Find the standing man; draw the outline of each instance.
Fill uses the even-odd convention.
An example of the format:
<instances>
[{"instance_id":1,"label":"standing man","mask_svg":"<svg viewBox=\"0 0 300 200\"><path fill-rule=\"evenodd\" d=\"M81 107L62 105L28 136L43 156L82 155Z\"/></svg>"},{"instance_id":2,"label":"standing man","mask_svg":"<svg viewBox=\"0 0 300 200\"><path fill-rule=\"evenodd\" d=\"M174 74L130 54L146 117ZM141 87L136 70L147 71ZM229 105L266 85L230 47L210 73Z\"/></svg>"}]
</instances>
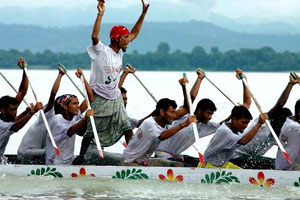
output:
<instances>
[{"instance_id":1,"label":"standing man","mask_svg":"<svg viewBox=\"0 0 300 200\"><path fill-rule=\"evenodd\" d=\"M98 8L98 14L94 26L92 34L92 40L93 44L87 48L88 53L91 59L91 68L90 85L95 95L94 101L91 106L95 114L95 122L100 141L102 147L107 147L114 144L124 135L127 143L128 143L133 134L130 124L123 102L119 88L119 84L123 83L128 71L133 72L130 68L122 73L122 59L129 43L133 41L138 35L142 26L146 14L150 4L145 4L143 0L142 1L143 9L140 17L131 31L124 27L119 25L112 28L110 34L111 42L109 46L104 45L99 39L98 36L102 19L105 9L105 4L99 1L97 8ZM80 156L83 157L86 152L89 145L94 136L91 125L89 122L88 127L85 135L82 141Z\"/></svg>"}]
</instances>

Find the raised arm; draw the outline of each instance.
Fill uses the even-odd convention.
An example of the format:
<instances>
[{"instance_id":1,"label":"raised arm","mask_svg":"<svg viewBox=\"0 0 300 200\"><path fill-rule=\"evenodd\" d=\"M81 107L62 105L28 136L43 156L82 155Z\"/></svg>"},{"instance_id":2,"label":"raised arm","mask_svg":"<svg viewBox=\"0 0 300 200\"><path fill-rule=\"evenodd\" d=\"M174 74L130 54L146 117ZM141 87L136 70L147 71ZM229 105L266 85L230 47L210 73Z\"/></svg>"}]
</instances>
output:
<instances>
[{"instance_id":1,"label":"raised arm","mask_svg":"<svg viewBox=\"0 0 300 200\"><path fill-rule=\"evenodd\" d=\"M59 88L60 84L62 78L65 73L65 69L66 70L63 66L63 68L59 66L58 67L59 72L57 77L53 85L50 95L47 106L44 111L44 112L48 112L49 111L53 108L55 100L56 95Z\"/></svg>"},{"instance_id":2,"label":"raised arm","mask_svg":"<svg viewBox=\"0 0 300 200\"><path fill-rule=\"evenodd\" d=\"M79 79L82 75L84 82L85 88L87 92L88 98L91 104L94 99L94 96L93 91L90 86L86 80L81 68L77 68L77 70L75 74ZM87 105L85 100L81 103L80 108L81 113L82 113L87 109Z\"/></svg>"},{"instance_id":3,"label":"raised arm","mask_svg":"<svg viewBox=\"0 0 300 200\"><path fill-rule=\"evenodd\" d=\"M190 92L192 102L194 102L195 98L196 99L201 83L204 77L205 77L204 72L203 70L197 69L196 74L197 72L197 78Z\"/></svg>"},{"instance_id":4,"label":"raised arm","mask_svg":"<svg viewBox=\"0 0 300 200\"><path fill-rule=\"evenodd\" d=\"M142 13L135 25L132 29L129 35L129 42L133 41L138 35L142 26L145 16L149 7L149 4L145 4L144 1L145 0L142 0L143 8Z\"/></svg>"},{"instance_id":5,"label":"raised arm","mask_svg":"<svg viewBox=\"0 0 300 200\"><path fill-rule=\"evenodd\" d=\"M105 4L103 2L99 1L97 6L98 10L98 14L96 20L94 24L92 35L92 39L93 45L94 45L98 44L99 40L98 34L99 35L101 23L103 15L105 11Z\"/></svg>"},{"instance_id":6,"label":"raised arm","mask_svg":"<svg viewBox=\"0 0 300 200\"><path fill-rule=\"evenodd\" d=\"M22 69L23 69L23 73L22 80L20 84L18 92L16 96L16 98L19 103L20 104L25 96L27 92L28 88L28 79L24 70L24 68L23 64L24 62L27 67L27 64L24 58L20 58L18 62L18 66Z\"/></svg>"},{"instance_id":7,"label":"raised arm","mask_svg":"<svg viewBox=\"0 0 300 200\"><path fill-rule=\"evenodd\" d=\"M129 67L126 65L124 70L120 78L119 84L118 87L121 88L126 78L129 73L135 73L136 69L131 65L129 64L130 67Z\"/></svg>"},{"instance_id":8,"label":"raised arm","mask_svg":"<svg viewBox=\"0 0 300 200\"><path fill-rule=\"evenodd\" d=\"M248 89L243 82L243 103L242 105L246 107L248 109L249 109L252 101L251 100L251 95ZM240 75L242 74L247 81L247 78L245 74L244 74L240 68L237 68L236 71L236 76L240 81L241 79Z\"/></svg>"},{"instance_id":9,"label":"raised arm","mask_svg":"<svg viewBox=\"0 0 300 200\"><path fill-rule=\"evenodd\" d=\"M298 75L295 74L298 78L296 81L292 76L293 75L290 75L290 79L286 87L279 98L275 105L273 107L268 113L268 116L269 114L270 118L272 118L272 114L278 109L283 107L286 103L290 94L291 91L293 87L296 83L299 83L299 78Z\"/></svg>"},{"instance_id":10,"label":"raised arm","mask_svg":"<svg viewBox=\"0 0 300 200\"><path fill-rule=\"evenodd\" d=\"M259 120L257 124L245 135L238 141L238 144L246 145L247 143L251 141L258 131L259 129L265 121L267 118L268 120L268 115L265 113L263 113L259 115Z\"/></svg>"},{"instance_id":11,"label":"raised arm","mask_svg":"<svg viewBox=\"0 0 300 200\"><path fill-rule=\"evenodd\" d=\"M180 118L189 112L188 101L187 99L186 84L188 81L189 80L185 77L179 80L179 82L182 87L182 89L184 97L184 103L183 107L180 108L175 111L176 118L174 119L178 119Z\"/></svg>"}]
</instances>

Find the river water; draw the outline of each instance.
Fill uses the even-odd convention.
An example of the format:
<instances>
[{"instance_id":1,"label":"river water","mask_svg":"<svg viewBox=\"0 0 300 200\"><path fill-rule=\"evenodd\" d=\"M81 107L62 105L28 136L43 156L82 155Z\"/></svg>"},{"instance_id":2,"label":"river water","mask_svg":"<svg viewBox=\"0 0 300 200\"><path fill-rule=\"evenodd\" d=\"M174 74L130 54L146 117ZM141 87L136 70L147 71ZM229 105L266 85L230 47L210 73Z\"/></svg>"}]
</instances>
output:
<instances>
[{"instance_id":1,"label":"river water","mask_svg":"<svg viewBox=\"0 0 300 200\"><path fill-rule=\"evenodd\" d=\"M157 181L146 180L141 181L119 180L95 178L91 179L87 178L81 179L52 179L48 177L17 177L10 175L2 175L0 178L0 199L31 199L35 198L42 199L296 199L300 198L300 192L299 188L286 187L284 188L261 188L239 185L213 185L182 183L168 183ZM251 89L264 110L268 111L276 102L281 93L286 86L289 80L289 72L273 73L262 73L246 72ZM183 99L181 88L178 81L182 76L182 72L141 72L137 71L136 74L143 82L152 93L156 99L167 97L176 101L178 105L182 105ZM139 119L149 114L155 107L155 102L140 84L133 75L129 74L123 86L127 89L128 102L127 111L129 116ZM235 102L242 102L242 81L235 79L235 72L206 72L208 78L214 83ZM203 98L209 98L214 101L218 109L215 113L212 120L218 122L228 117L233 106L219 91L206 80L204 80L201 85L200 89L196 102ZM29 70L29 77L40 101L46 103L49 97L50 91L57 74L56 70ZM15 154L23 136L27 129L34 122L35 118L34 116L25 127L17 133L12 136L6 149L6 153ZM22 75L22 70L0 70L14 86L18 88ZM76 94L81 102L83 99L80 94L67 78L63 78L58 94L71 93ZM295 101L299 99L299 95L300 88L296 85L293 89L286 106L293 111ZM0 79L1 96L6 95L16 96L13 91L1 77ZM106 151L122 153L124 149L120 142L113 146L105 149ZM211 137L207 137L200 140L200 151L204 151ZM196 72L187 72L187 76L190 80L189 89L196 79ZM253 103L250 110L255 119L259 113L254 103ZM30 102L35 101L30 88L25 98ZM81 139L79 136L76 140L75 154L79 153ZM80 81L74 75L75 70L68 71L80 88L81 86ZM273 147L265 156L275 157L277 149ZM197 157L197 152L191 148L184 153ZM27 107L23 102L19 108L20 113ZM84 71L87 77L89 77L89 71Z\"/></svg>"}]
</instances>

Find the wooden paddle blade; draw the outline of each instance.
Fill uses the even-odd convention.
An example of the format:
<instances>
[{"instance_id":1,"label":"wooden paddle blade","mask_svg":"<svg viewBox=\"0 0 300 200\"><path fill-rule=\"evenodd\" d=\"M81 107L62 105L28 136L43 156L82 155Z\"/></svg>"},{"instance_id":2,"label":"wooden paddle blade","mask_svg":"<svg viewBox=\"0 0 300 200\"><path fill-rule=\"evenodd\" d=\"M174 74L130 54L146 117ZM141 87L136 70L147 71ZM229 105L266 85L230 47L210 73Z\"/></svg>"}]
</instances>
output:
<instances>
[{"instance_id":1,"label":"wooden paddle blade","mask_svg":"<svg viewBox=\"0 0 300 200\"><path fill-rule=\"evenodd\" d=\"M61 156L59 151L58 148L56 148L54 147L56 153L60 158Z\"/></svg>"},{"instance_id":2,"label":"wooden paddle blade","mask_svg":"<svg viewBox=\"0 0 300 200\"><path fill-rule=\"evenodd\" d=\"M291 164L293 164L290 158L286 152L282 152L286 160Z\"/></svg>"},{"instance_id":3,"label":"wooden paddle blade","mask_svg":"<svg viewBox=\"0 0 300 200\"><path fill-rule=\"evenodd\" d=\"M198 152L199 156L199 159L202 165L205 166L205 164L203 156L200 152Z\"/></svg>"}]
</instances>

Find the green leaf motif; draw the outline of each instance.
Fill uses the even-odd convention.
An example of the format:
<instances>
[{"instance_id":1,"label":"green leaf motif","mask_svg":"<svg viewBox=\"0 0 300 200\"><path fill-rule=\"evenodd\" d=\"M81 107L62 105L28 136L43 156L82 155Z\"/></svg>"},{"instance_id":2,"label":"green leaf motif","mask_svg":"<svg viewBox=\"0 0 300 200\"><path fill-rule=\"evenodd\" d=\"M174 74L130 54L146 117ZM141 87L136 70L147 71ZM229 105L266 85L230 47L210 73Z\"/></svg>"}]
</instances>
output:
<instances>
[{"instance_id":1,"label":"green leaf motif","mask_svg":"<svg viewBox=\"0 0 300 200\"><path fill-rule=\"evenodd\" d=\"M121 172L119 171L116 172L116 176L112 176L112 178L119 179L149 179L148 175L144 173L143 174L141 169L136 170L134 167L131 171L130 169L125 170L121 170Z\"/></svg>"},{"instance_id":2,"label":"green leaf motif","mask_svg":"<svg viewBox=\"0 0 300 200\"><path fill-rule=\"evenodd\" d=\"M299 187L300 186L298 182L294 182L294 186L297 187Z\"/></svg>"},{"instance_id":3,"label":"green leaf motif","mask_svg":"<svg viewBox=\"0 0 300 200\"><path fill-rule=\"evenodd\" d=\"M56 177L61 178L64 176L59 172L56 171L56 168L52 168L52 169L49 167L46 168L48 169L43 168L39 168L35 170L37 171L31 170L31 174L28 174L28 176L36 175L37 176L52 176L56 178Z\"/></svg>"},{"instance_id":4,"label":"green leaf motif","mask_svg":"<svg viewBox=\"0 0 300 200\"><path fill-rule=\"evenodd\" d=\"M201 179L201 183L207 183L211 184L215 183L217 184L226 183L230 183L234 182L236 183L240 183L240 182L237 177L233 176L232 177L232 172L228 172L226 175L226 171L222 171L221 173L219 172L212 172L210 175L208 174L205 175L205 179Z\"/></svg>"}]
</instances>

